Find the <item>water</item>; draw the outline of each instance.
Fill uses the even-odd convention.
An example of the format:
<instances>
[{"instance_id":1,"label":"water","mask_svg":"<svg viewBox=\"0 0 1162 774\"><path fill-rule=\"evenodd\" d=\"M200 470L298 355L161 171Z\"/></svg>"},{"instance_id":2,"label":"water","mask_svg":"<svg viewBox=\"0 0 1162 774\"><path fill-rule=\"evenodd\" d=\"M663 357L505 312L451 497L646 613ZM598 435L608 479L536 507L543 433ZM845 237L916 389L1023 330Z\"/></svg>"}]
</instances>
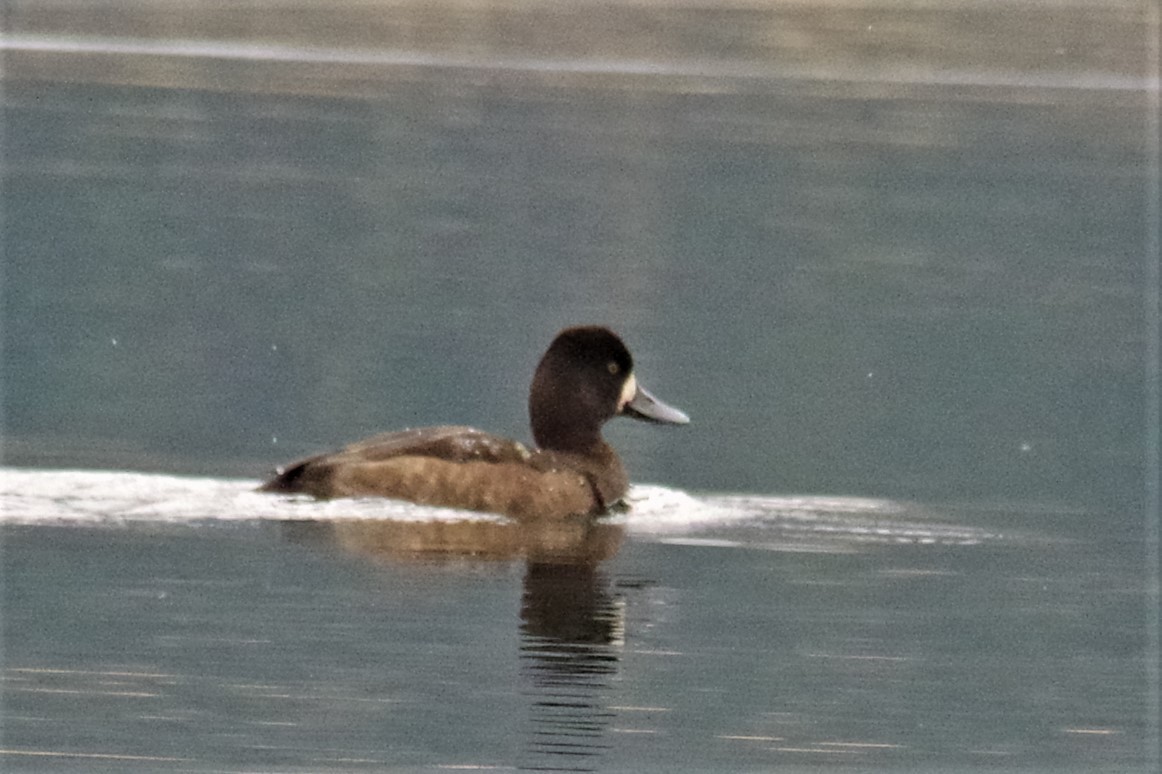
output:
<instances>
[{"instance_id":1,"label":"water","mask_svg":"<svg viewBox=\"0 0 1162 774\"><path fill-rule=\"evenodd\" d=\"M1141 689L1141 584L1117 554L1132 547L1109 541L1077 541L1044 526L1082 514L985 513L861 498L694 496L664 487L636 486L632 513L613 522L628 534L619 554L597 566L528 563L398 552L400 525L462 527L467 514L369 502L321 503L254 493L255 482L8 468L5 491L5 746L10 766L120 770L374 770L442 767L664 770L833 766L841 762L882 770L994 767L1014 770L1104 767L1137 759L1146 733L1134 695ZM395 540L383 545L375 537L387 524Z\"/></svg>"},{"instance_id":2,"label":"water","mask_svg":"<svg viewBox=\"0 0 1162 774\"><path fill-rule=\"evenodd\" d=\"M7 771L367 771L464 768L600 770L1150 771L1157 763L1157 659L1145 512L1157 471L1147 469L1148 269L1151 125L1150 17L1137 3L963 3L954 8L709 5L584 8L339 4L244 10L159 4L10 7L4 14L2 387L3 691L1 766ZM522 533L495 519L377 502L316 503L252 493L253 483L276 464L383 430L432 423L467 424L528 440L523 399L535 360L561 325L606 322L629 340L642 382L694 420L678 431L615 421L608 432L635 482L633 511L592 529Z\"/></svg>"}]
</instances>

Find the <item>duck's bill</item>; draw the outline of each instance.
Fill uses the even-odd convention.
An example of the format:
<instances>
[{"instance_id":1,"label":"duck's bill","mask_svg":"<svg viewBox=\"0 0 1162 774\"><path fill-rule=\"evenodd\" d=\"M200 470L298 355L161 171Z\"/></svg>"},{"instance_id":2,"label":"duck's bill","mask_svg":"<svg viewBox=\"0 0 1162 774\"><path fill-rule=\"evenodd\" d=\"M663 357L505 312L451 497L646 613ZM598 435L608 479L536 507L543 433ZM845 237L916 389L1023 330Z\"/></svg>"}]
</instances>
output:
<instances>
[{"instance_id":1,"label":"duck's bill","mask_svg":"<svg viewBox=\"0 0 1162 774\"><path fill-rule=\"evenodd\" d=\"M622 413L633 418L650 422L670 424L685 424L690 421L688 415L682 411L661 401L639 385L635 385L635 389L630 400L623 404Z\"/></svg>"}]
</instances>

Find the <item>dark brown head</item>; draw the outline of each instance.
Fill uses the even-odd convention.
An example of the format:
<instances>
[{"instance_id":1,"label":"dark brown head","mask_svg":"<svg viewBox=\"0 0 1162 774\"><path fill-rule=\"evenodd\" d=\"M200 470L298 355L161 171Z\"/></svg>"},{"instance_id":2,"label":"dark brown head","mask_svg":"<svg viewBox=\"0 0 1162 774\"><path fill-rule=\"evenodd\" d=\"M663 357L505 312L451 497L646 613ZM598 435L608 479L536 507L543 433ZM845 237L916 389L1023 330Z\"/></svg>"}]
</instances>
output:
<instances>
[{"instance_id":1,"label":"dark brown head","mask_svg":"<svg viewBox=\"0 0 1162 774\"><path fill-rule=\"evenodd\" d=\"M558 334L541 360L534 375L530 391L529 408L533 436L538 447L555 451L585 453L601 442L600 430L603 424L614 416L621 414L648 421L672 424L685 424L690 420L684 413L657 400L638 384L633 372L633 360L623 342L609 329L596 326L566 328Z\"/></svg>"}]
</instances>

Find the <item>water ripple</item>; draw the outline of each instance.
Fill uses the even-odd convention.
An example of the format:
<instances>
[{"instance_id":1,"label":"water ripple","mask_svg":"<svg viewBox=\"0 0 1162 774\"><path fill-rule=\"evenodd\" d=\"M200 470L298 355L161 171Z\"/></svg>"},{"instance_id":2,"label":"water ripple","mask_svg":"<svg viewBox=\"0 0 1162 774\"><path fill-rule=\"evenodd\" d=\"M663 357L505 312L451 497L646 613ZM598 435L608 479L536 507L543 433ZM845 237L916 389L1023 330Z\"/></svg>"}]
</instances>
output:
<instances>
[{"instance_id":1,"label":"water ripple","mask_svg":"<svg viewBox=\"0 0 1162 774\"><path fill-rule=\"evenodd\" d=\"M1072 89L1119 91L1159 91L1159 79L1100 72L1065 73L980 70L931 70L899 67L829 67L794 68L784 64L700 58L660 59L518 56L491 53L479 54L433 53L420 50L345 48L188 39L156 40L145 38L24 34L0 35L0 51L127 56L144 56L222 60L326 64L573 75L651 76L727 80L827 81L858 83L922 84L948 86Z\"/></svg>"}]
</instances>

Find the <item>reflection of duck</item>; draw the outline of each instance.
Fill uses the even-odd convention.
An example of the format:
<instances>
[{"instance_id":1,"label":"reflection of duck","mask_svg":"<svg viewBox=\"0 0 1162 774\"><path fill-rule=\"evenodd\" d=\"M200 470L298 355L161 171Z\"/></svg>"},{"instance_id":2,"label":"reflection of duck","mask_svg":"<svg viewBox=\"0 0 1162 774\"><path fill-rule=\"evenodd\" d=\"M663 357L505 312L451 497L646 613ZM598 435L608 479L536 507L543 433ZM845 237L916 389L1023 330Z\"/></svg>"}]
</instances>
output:
<instances>
[{"instance_id":1,"label":"reflection of duck","mask_svg":"<svg viewBox=\"0 0 1162 774\"><path fill-rule=\"evenodd\" d=\"M561 330L537 366L530 389L529 412L536 449L531 451L520 443L466 427L438 426L377 435L335 452L318 455L286 466L260 488L266 492L303 492L321 498L369 496L396 498L426 505L500 513L527 523L545 520L561 521L565 533L586 528L583 524L570 525L568 517L599 515L622 499L629 483L618 456L600 435L604 422L619 414L660 423L683 424L689 421L684 413L659 401L637 384L629 351L615 334L603 327L577 327ZM558 537L547 532L536 539L550 543ZM451 525L432 525L436 533Z\"/></svg>"},{"instance_id":2,"label":"reflection of duck","mask_svg":"<svg viewBox=\"0 0 1162 774\"><path fill-rule=\"evenodd\" d=\"M620 647L624 633L624 608L599 570L592 567L566 567L529 563L525 577L521 611L521 657L524 692L530 697L530 729L519 770L594 771L601 755L611 747L607 729L617 714L608 706L620 663Z\"/></svg>"},{"instance_id":3,"label":"reflection of duck","mask_svg":"<svg viewBox=\"0 0 1162 774\"><path fill-rule=\"evenodd\" d=\"M620 524L584 517L574 517L556 520L539 520L523 523L476 519L457 521L406 521L369 519L318 521L283 521L283 534L293 542L331 544L352 553L387 559L423 559L462 557L496 560L522 558L548 565L591 565L612 557L619 549L624 530Z\"/></svg>"},{"instance_id":4,"label":"reflection of duck","mask_svg":"<svg viewBox=\"0 0 1162 774\"><path fill-rule=\"evenodd\" d=\"M522 650L530 653L549 652L587 654L598 653L601 661L608 661L605 650L598 647L619 644L624 637L622 611L599 568L589 566L564 566L530 561L526 570L521 610ZM591 674L594 670L588 666L575 670L569 659L558 660L544 666L547 673L558 667L561 671ZM580 657L582 664L589 664L590 659Z\"/></svg>"}]
</instances>

